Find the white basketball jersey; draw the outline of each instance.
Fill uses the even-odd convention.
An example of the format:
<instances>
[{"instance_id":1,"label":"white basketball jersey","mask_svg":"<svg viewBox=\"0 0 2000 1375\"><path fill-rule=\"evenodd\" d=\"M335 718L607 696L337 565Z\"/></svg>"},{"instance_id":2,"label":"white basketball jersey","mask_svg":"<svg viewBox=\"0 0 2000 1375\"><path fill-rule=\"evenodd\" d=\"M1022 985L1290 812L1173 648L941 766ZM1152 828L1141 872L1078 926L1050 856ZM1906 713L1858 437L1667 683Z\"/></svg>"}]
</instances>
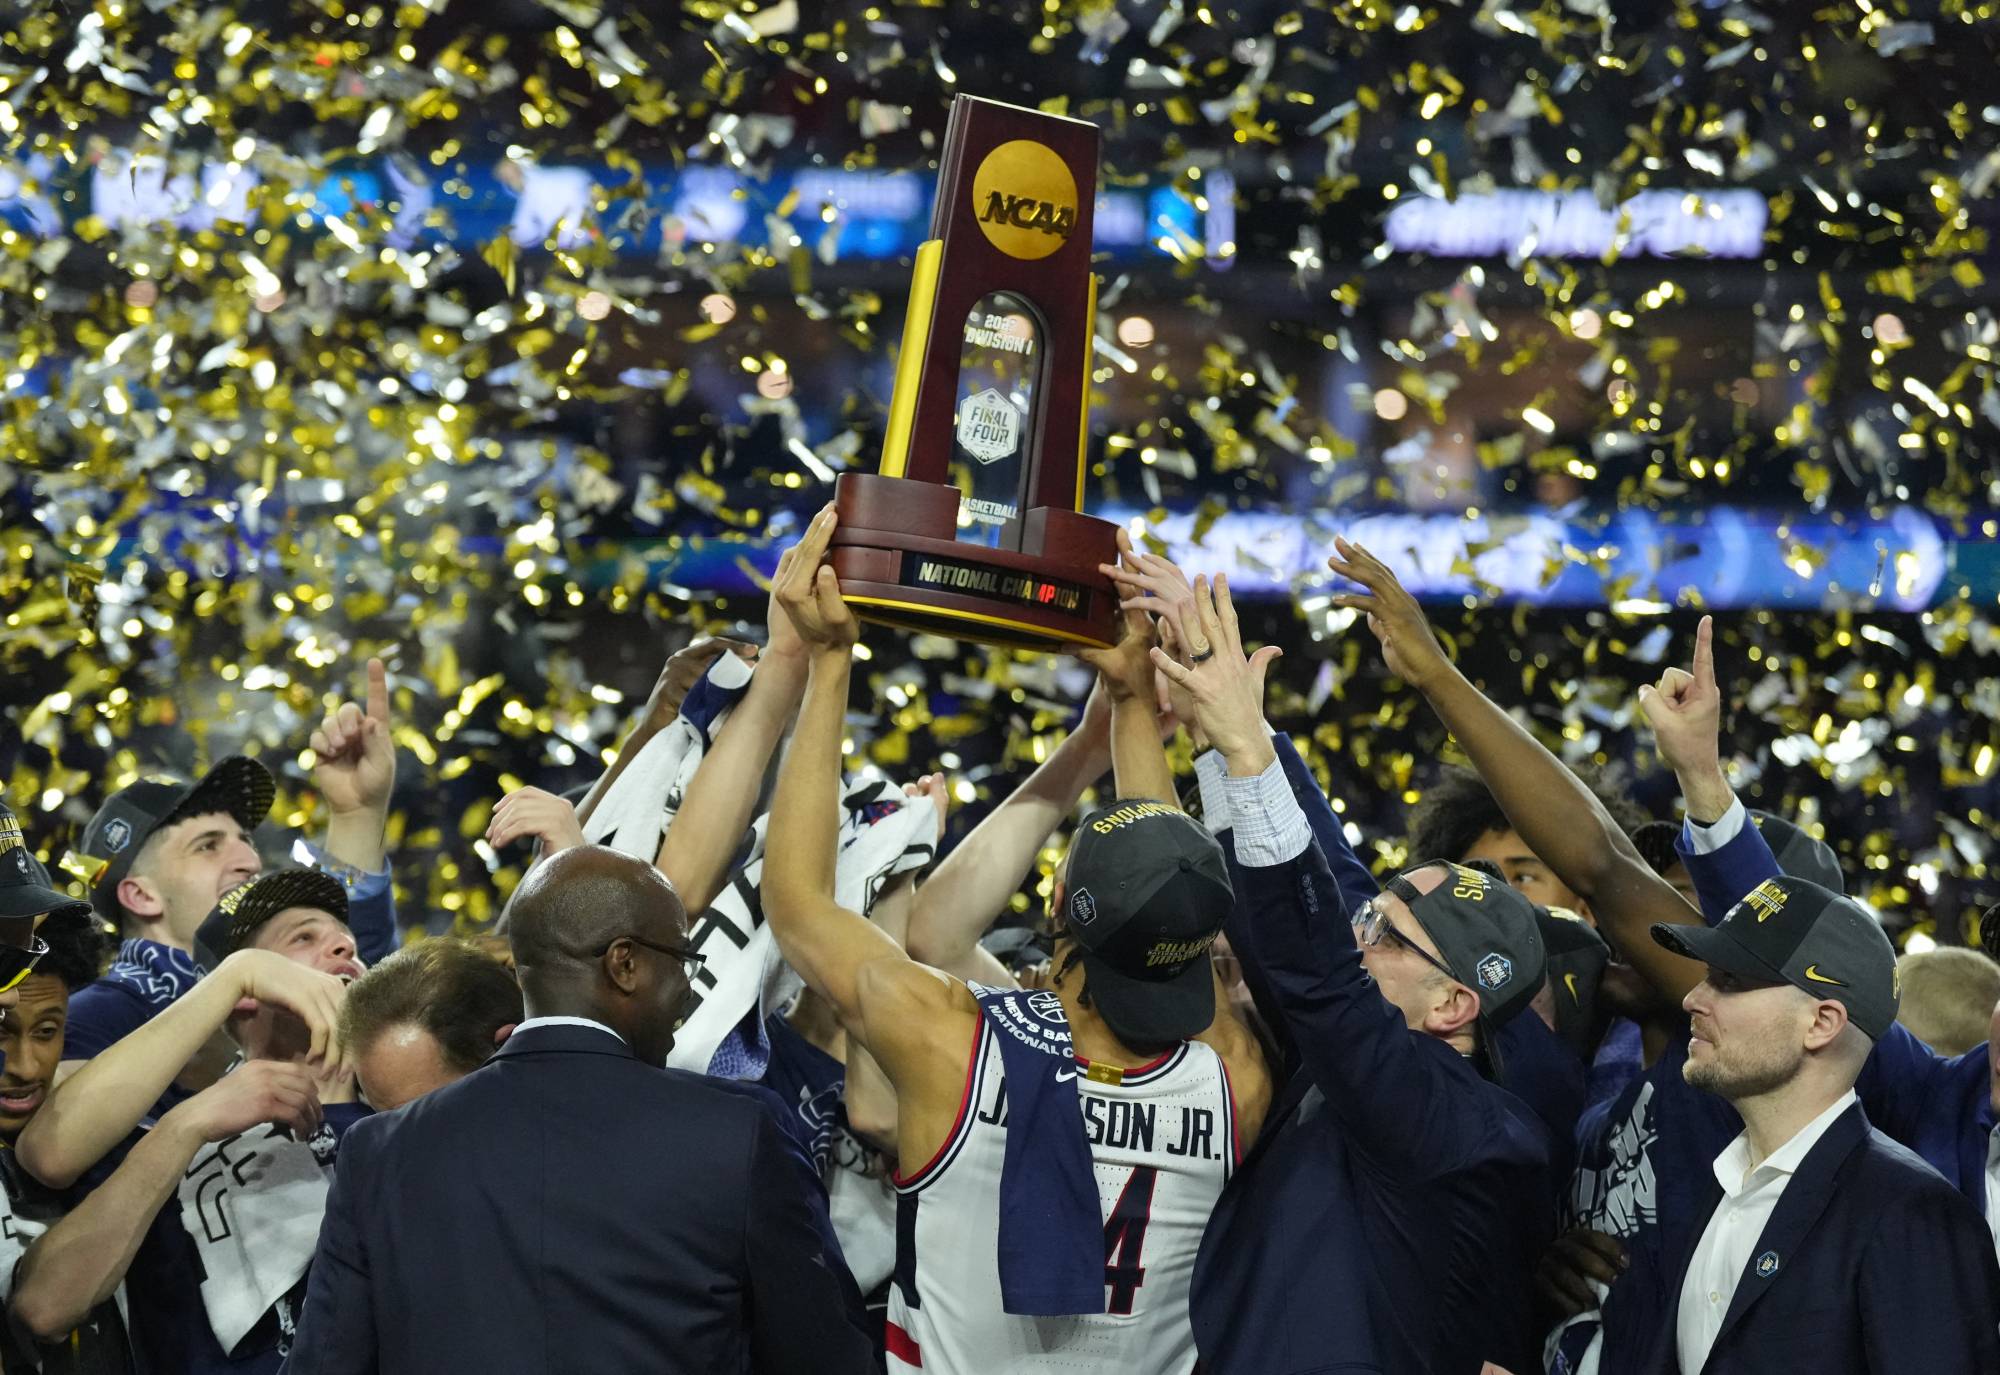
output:
<instances>
[{"instance_id":1,"label":"white basketball jersey","mask_svg":"<svg viewBox=\"0 0 2000 1375\"><path fill-rule=\"evenodd\" d=\"M1008 1118L1003 1065L994 1027L984 1015L958 1120L944 1146L924 1168L896 1179L900 1206L898 1275L913 1276L917 1303L907 1302L901 1282L892 1284L887 1341L890 1371L918 1369L952 1375L1117 1371L1140 1375L1187 1375L1197 1360L1188 1306L1191 1277L1203 1231L1230 1172L1240 1158L1228 1077L1219 1056L1205 1044L1189 1041L1160 1059L1117 1075L1079 1062L1079 1102L1091 1152L1105 1234L1105 1311L1101 1314L1055 1317L1014 1317L1003 1310L998 1260L1000 1191Z\"/></svg>"}]
</instances>

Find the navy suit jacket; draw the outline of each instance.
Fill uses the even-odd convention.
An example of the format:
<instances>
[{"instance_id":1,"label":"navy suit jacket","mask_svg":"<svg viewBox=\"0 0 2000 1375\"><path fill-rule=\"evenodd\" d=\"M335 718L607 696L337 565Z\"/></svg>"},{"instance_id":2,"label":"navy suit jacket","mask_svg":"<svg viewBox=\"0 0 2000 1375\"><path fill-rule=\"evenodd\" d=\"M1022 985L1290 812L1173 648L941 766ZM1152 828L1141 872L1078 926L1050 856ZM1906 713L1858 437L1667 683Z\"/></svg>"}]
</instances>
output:
<instances>
[{"instance_id":1,"label":"navy suit jacket","mask_svg":"<svg viewBox=\"0 0 2000 1375\"><path fill-rule=\"evenodd\" d=\"M1485 1359L1525 1373L1540 1356L1530 1317L1530 1274L1552 1231L1546 1128L1519 1099L1490 1082L1445 1043L1411 1030L1366 974L1333 873L1316 842L1293 861L1245 868L1225 842L1236 899L1229 929L1232 946L1279 1006L1301 1066L1272 1107L1264 1134L1222 1195L1205 1232L1192 1283L1191 1315L1204 1370L1214 1375L1305 1375L1309 1372L1384 1372L1399 1375L1476 1375Z\"/></svg>"},{"instance_id":2,"label":"navy suit jacket","mask_svg":"<svg viewBox=\"0 0 2000 1375\"><path fill-rule=\"evenodd\" d=\"M1872 1128L1858 1103L1835 1120L1789 1180L1747 1264L1708 1360L1700 1372L1679 1371L1676 1342L1679 1288L1723 1192L1712 1178L1671 1277L1672 1300L1649 1369L1651 1375L1758 1375L1787 1371L1826 1375L1989 1375L2000 1370L2000 1268L1990 1234L1973 1206L1916 1155Z\"/></svg>"},{"instance_id":3,"label":"navy suit jacket","mask_svg":"<svg viewBox=\"0 0 2000 1375\"><path fill-rule=\"evenodd\" d=\"M583 1371L683 1372L699 1375L869 1371L873 1350L851 1277L826 1225L818 1178L757 1095L741 1086L644 1064L616 1037L594 1028L552 1025L518 1033L481 1069L398 1110L356 1124L343 1143L297 1334L285 1370L292 1375L426 1375L447 1371L495 1375L563 1375Z\"/></svg>"}]
</instances>

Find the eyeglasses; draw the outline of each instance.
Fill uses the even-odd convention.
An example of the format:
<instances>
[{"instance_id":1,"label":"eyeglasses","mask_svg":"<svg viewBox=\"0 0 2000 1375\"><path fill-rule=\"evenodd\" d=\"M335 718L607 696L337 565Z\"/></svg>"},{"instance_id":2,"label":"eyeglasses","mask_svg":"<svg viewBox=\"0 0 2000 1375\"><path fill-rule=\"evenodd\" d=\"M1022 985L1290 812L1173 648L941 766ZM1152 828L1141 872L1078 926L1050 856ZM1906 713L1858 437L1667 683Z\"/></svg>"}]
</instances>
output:
<instances>
[{"instance_id":1,"label":"eyeglasses","mask_svg":"<svg viewBox=\"0 0 2000 1375\"><path fill-rule=\"evenodd\" d=\"M1357 943L1363 946L1376 946L1386 937L1396 944L1412 952L1453 982L1461 982L1450 969L1394 926L1386 903L1392 892L1383 892L1372 899L1353 914L1352 923Z\"/></svg>"},{"instance_id":2,"label":"eyeglasses","mask_svg":"<svg viewBox=\"0 0 2000 1375\"><path fill-rule=\"evenodd\" d=\"M591 953L599 959L621 940L679 958L682 964L684 977L690 984L705 965L706 957L694 951L675 946L666 945L646 940L635 935L628 935L615 938Z\"/></svg>"},{"instance_id":3,"label":"eyeglasses","mask_svg":"<svg viewBox=\"0 0 2000 1375\"><path fill-rule=\"evenodd\" d=\"M40 937L31 935L28 945L0 944L0 994L15 989L31 975L39 962L48 953L49 947Z\"/></svg>"}]
</instances>

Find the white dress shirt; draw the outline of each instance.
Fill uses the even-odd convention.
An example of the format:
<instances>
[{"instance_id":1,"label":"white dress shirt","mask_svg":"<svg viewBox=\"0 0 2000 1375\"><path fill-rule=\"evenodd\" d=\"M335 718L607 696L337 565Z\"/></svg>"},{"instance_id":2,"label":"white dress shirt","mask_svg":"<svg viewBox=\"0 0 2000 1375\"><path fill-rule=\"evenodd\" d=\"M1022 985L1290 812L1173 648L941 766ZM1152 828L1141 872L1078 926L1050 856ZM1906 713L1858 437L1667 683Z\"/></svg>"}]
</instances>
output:
<instances>
[{"instance_id":1,"label":"white dress shirt","mask_svg":"<svg viewBox=\"0 0 2000 1375\"><path fill-rule=\"evenodd\" d=\"M558 1015L531 1017L516 1025L513 1031L515 1035L541 1027L562 1026L571 1026L595 1029L624 1042L624 1038L609 1026L593 1019Z\"/></svg>"},{"instance_id":2,"label":"white dress shirt","mask_svg":"<svg viewBox=\"0 0 2000 1375\"><path fill-rule=\"evenodd\" d=\"M1713 823L1699 823L1689 816L1683 830L1694 854L1709 854L1720 849L1738 836L1748 821L1748 812L1739 798L1733 798L1729 809Z\"/></svg>"},{"instance_id":3,"label":"white dress shirt","mask_svg":"<svg viewBox=\"0 0 2000 1375\"><path fill-rule=\"evenodd\" d=\"M1995 1241L1996 1254L2000 1254L2000 1126L1996 1126L1990 1136L1985 1185L1986 1191L1986 1219Z\"/></svg>"},{"instance_id":4,"label":"white dress shirt","mask_svg":"<svg viewBox=\"0 0 2000 1375\"><path fill-rule=\"evenodd\" d=\"M1747 1132L1739 1135L1716 1159L1712 1167L1724 1193L1694 1252L1681 1288L1676 1330L1679 1367L1684 1375L1696 1375L1705 1365L1731 1305L1736 1288L1785 1189L1800 1163L1841 1114L1858 1100L1851 1089L1753 1169L1750 1165L1750 1147Z\"/></svg>"}]
</instances>

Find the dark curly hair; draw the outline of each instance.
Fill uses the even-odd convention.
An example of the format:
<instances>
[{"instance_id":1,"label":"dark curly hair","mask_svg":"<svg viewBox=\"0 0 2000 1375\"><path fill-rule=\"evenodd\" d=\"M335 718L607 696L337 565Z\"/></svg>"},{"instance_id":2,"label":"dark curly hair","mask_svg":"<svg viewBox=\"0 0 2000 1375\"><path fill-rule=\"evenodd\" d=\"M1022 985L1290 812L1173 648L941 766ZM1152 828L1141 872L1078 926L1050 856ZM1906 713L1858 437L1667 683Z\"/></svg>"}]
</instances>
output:
<instances>
[{"instance_id":1,"label":"dark curly hair","mask_svg":"<svg viewBox=\"0 0 2000 1375\"><path fill-rule=\"evenodd\" d=\"M1445 766L1410 812L1408 823L1408 854L1405 864L1411 866L1438 860L1457 862L1489 832L1513 828L1478 773L1460 766ZM1573 770L1627 835L1650 819L1615 780L1596 770Z\"/></svg>"},{"instance_id":2,"label":"dark curly hair","mask_svg":"<svg viewBox=\"0 0 2000 1375\"><path fill-rule=\"evenodd\" d=\"M48 945L48 952L36 967L36 974L53 975L63 983L71 994L97 979L103 971L110 957L112 946L108 932L102 921L92 913L72 911L55 913L42 922L36 933Z\"/></svg>"}]
</instances>

